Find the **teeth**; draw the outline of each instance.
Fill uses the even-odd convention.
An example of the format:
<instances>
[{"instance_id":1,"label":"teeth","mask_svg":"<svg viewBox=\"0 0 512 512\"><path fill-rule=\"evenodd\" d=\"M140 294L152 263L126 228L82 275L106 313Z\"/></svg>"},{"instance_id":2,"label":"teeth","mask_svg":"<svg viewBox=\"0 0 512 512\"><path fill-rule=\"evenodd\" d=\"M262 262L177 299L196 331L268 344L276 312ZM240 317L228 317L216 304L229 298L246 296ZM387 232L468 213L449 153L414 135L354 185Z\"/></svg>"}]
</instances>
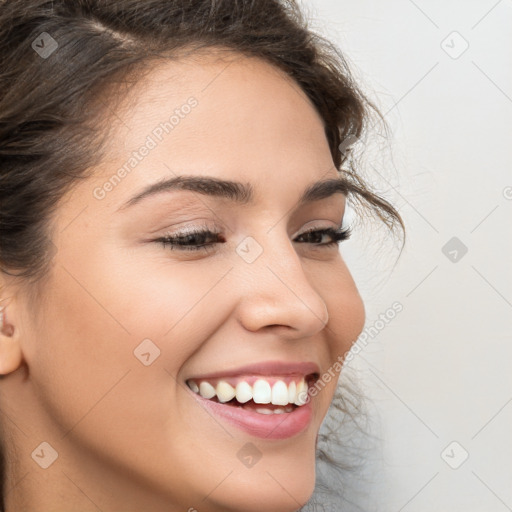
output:
<instances>
[{"instance_id":1,"label":"teeth","mask_svg":"<svg viewBox=\"0 0 512 512\"><path fill-rule=\"evenodd\" d=\"M224 381L219 381L216 388L216 392L219 402L223 403L229 401L235 397L235 389L228 383Z\"/></svg>"},{"instance_id":2,"label":"teeth","mask_svg":"<svg viewBox=\"0 0 512 512\"><path fill-rule=\"evenodd\" d=\"M192 391L207 399L211 399L217 396L219 402L224 403L229 401L236 397L236 399L240 404L244 404L252 399L256 404L270 404L282 406L287 406L284 410L276 409L277 413L293 411L292 403L300 407L306 403L308 398L307 394L308 386L303 377L299 382L292 381L287 385L282 379L275 382L272 387L267 380L260 378L254 382L253 386L244 380L240 380L235 387L225 380L218 381L215 387L210 383L206 381L202 381L198 384L192 380L186 381ZM258 411L264 408L257 408ZM261 414L267 414L266 411Z\"/></svg>"},{"instance_id":3,"label":"teeth","mask_svg":"<svg viewBox=\"0 0 512 512\"><path fill-rule=\"evenodd\" d=\"M271 410L272 409L262 408L264 407L255 409L255 412L262 414L268 415L273 414L282 414L286 412L291 412L294 409L292 408L288 411L286 409L282 408Z\"/></svg>"},{"instance_id":4,"label":"teeth","mask_svg":"<svg viewBox=\"0 0 512 512\"><path fill-rule=\"evenodd\" d=\"M289 384L288 389L288 402L290 403L294 403L296 398L296 385L295 381L293 381Z\"/></svg>"},{"instance_id":5,"label":"teeth","mask_svg":"<svg viewBox=\"0 0 512 512\"><path fill-rule=\"evenodd\" d=\"M253 388L253 402L260 404L267 404L271 402L271 398L272 396L270 384L266 380L260 379L254 383Z\"/></svg>"},{"instance_id":6,"label":"teeth","mask_svg":"<svg viewBox=\"0 0 512 512\"><path fill-rule=\"evenodd\" d=\"M277 381L272 388L271 399L271 403L275 405L288 405L288 389L286 385L283 381Z\"/></svg>"},{"instance_id":7,"label":"teeth","mask_svg":"<svg viewBox=\"0 0 512 512\"><path fill-rule=\"evenodd\" d=\"M199 393L203 398L207 398L208 399L213 398L216 394L215 388L212 385L205 381L204 381L200 383L199 389Z\"/></svg>"},{"instance_id":8,"label":"teeth","mask_svg":"<svg viewBox=\"0 0 512 512\"><path fill-rule=\"evenodd\" d=\"M241 403L245 403L252 399L253 395L252 388L248 383L244 381L240 381L236 387L236 400Z\"/></svg>"},{"instance_id":9,"label":"teeth","mask_svg":"<svg viewBox=\"0 0 512 512\"><path fill-rule=\"evenodd\" d=\"M272 410L264 408L258 408L254 411L257 412L261 414L269 415L275 413Z\"/></svg>"}]
</instances>

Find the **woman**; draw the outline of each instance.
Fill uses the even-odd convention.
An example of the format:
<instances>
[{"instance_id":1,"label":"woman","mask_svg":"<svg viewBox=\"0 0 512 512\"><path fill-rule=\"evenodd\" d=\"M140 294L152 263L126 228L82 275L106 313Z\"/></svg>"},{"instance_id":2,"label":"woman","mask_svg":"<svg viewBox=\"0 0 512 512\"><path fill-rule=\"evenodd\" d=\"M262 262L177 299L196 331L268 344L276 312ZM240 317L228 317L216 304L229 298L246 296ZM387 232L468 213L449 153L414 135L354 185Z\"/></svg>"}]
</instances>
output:
<instances>
[{"instance_id":1,"label":"woman","mask_svg":"<svg viewBox=\"0 0 512 512\"><path fill-rule=\"evenodd\" d=\"M337 246L350 235L342 220L349 195L375 211L391 228L402 225L398 212L369 190L347 160L348 144L361 136L371 107L352 80L342 57L325 41L309 32L294 1L178 0L12 0L3 5L0 17L2 63L0 111L1 255L0 411L3 464L3 505L5 511L295 511L307 503L314 491L317 433L334 397L344 356L364 326L364 305Z\"/></svg>"}]
</instances>

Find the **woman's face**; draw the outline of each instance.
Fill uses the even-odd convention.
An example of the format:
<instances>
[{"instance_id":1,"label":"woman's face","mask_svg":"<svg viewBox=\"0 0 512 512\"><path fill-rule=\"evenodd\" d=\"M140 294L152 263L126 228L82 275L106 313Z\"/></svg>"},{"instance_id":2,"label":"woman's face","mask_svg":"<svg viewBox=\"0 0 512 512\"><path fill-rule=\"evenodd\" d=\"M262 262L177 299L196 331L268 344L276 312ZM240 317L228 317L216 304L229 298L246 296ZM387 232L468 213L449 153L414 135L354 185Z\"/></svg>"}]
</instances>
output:
<instances>
[{"instance_id":1,"label":"woman's face","mask_svg":"<svg viewBox=\"0 0 512 512\"><path fill-rule=\"evenodd\" d=\"M335 391L338 374L334 367L364 327L364 306L349 272L330 234L305 235L306 231L341 227L346 197L339 191L298 204L305 190L316 182L338 178L319 116L301 89L281 72L262 61L234 55L231 60L219 60L211 55L158 66L131 93L130 102L117 109L106 159L86 181L79 183L58 207L52 236L57 253L36 314L25 310L19 334L27 370L23 379L12 376L12 409L28 435L18 439L26 448L29 474L19 486L30 496L38 492L54 503L72 503L83 510L207 511L294 511L306 502L315 488L315 439ZM205 395L221 381L219 395L228 400L231 385L242 398L249 385L260 402L277 381L284 381L273 389L275 402L292 395L291 384L314 372L322 374L331 370L322 390L304 406L289 408L250 403L242 408L201 397L186 384L192 380ZM241 183L228 189L195 181L196 189L172 187L172 179L191 176ZM48 469L41 469L29 455L42 441L49 443L59 456ZM160 241L167 236L177 243L208 246L192 250ZM212 231L213 235L186 237L186 231ZM250 194L235 195L248 186ZM11 307L23 310L20 300Z\"/></svg>"}]
</instances>

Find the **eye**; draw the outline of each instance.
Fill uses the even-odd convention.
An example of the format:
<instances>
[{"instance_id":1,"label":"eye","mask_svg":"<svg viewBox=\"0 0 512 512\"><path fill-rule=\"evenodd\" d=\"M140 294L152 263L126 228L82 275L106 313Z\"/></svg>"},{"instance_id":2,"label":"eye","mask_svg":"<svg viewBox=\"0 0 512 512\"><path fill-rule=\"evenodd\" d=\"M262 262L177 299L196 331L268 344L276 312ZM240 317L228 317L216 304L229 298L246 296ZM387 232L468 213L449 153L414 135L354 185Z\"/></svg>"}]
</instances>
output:
<instances>
[{"instance_id":1,"label":"eye","mask_svg":"<svg viewBox=\"0 0 512 512\"><path fill-rule=\"evenodd\" d=\"M214 245L218 243L225 243L226 241L224 237L222 237L220 232L211 231L210 229L199 229L196 228L179 232L172 235L167 235L157 239L154 241L162 243L164 247L171 250L186 251L206 251L213 248Z\"/></svg>"},{"instance_id":2,"label":"eye","mask_svg":"<svg viewBox=\"0 0 512 512\"><path fill-rule=\"evenodd\" d=\"M225 243L226 239L219 232L208 229L198 229L196 228L179 232L153 240L162 244L167 249L180 251L204 251L213 250L214 246L219 243ZM351 228L326 228L322 229L311 229L299 235L296 239L297 242L309 244L320 247L332 247L339 244L349 238L351 234Z\"/></svg>"},{"instance_id":3,"label":"eye","mask_svg":"<svg viewBox=\"0 0 512 512\"><path fill-rule=\"evenodd\" d=\"M309 239L308 243L322 247L331 247L337 245L351 237L351 230L348 226L347 228L340 228L336 229L332 228L320 229L312 229L305 232L298 236L298 239L305 238ZM330 238L330 241L326 242L321 242L326 238L324 237Z\"/></svg>"}]
</instances>

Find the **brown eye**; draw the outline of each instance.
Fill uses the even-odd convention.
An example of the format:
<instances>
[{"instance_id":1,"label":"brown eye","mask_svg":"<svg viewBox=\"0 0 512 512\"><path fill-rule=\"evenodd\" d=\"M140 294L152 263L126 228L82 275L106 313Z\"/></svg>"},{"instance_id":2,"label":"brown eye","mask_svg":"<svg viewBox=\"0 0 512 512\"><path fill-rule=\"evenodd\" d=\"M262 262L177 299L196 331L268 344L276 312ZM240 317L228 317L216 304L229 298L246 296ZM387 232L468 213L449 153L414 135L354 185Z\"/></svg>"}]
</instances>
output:
<instances>
[{"instance_id":1,"label":"brown eye","mask_svg":"<svg viewBox=\"0 0 512 512\"><path fill-rule=\"evenodd\" d=\"M307 243L319 246L328 247L336 245L351 237L351 228L345 228L337 229L331 228L325 229L313 229L299 235L298 239L305 237L307 241L301 243ZM327 242L321 242L326 237L331 239Z\"/></svg>"}]
</instances>

